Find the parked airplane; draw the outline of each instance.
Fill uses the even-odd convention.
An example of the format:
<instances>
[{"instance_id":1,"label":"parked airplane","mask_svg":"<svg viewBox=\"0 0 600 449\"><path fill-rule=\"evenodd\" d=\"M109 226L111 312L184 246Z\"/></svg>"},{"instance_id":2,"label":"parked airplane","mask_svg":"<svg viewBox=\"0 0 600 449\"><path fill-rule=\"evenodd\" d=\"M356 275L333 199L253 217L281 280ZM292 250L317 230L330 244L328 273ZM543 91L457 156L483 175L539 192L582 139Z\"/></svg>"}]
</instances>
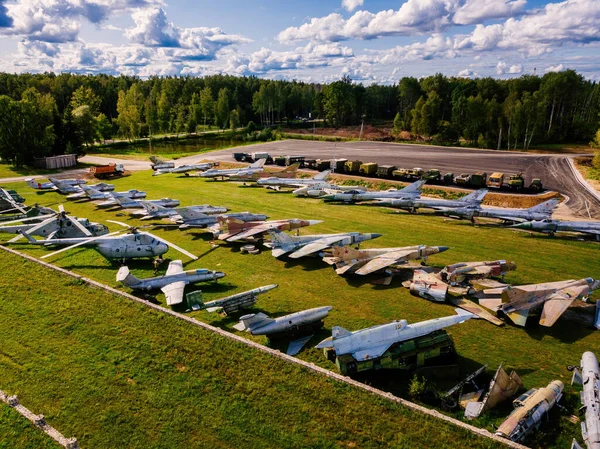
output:
<instances>
[{"instance_id":1,"label":"parked airplane","mask_svg":"<svg viewBox=\"0 0 600 449\"><path fill-rule=\"evenodd\" d=\"M221 214L227 212L227 207L218 207L207 205L188 206L180 209L168 208L155 203L144 201L139 201L142 205L142 210L134 211L132 215L140 217L141 220L156 219L172 217L179 218L180 210L192 210L198 213L208 215Z\"/></svg>"},{"instance_id":2,"label":"parked airplane","mask_svg":"<svg viewBox=\"0 0 600 449\"><path fill-rule=\"evenodd\" d=\"M207 162L208 163L190 164L186 164L175 167L171 167L159 168L154 171L153 176L157 176L169 173L187 173L191 171L204 171L210 169L219 163Z\"/></svg>"},{"instance_id":3,"label":"parked airplane","mask_svg":"<svg viewBox=\"0 0 600 449\"><path fill-rule=\"evenodd\" d=\"M269 231L271 242L265 244L272 249L272 256L277 257L290 253L288 257L294 259L315 254L333 246L340 246L358 244L362 242L380 237L381 234L351 232L347 233L297 236L290 235L278 230L273 230Z\"/></svg>"},{"instance_id":4,"label":"parked airplane","mask_svg":"<svg viewBox=\"0 0 600 449\"><path fill-rule=\"evenodd\" d=\"M386 198L407 199L407 198L416 199L420 197L422 185L426 182L423 180L419 180L411 184L400 190L396 189L391 189L384 191L366 191L334 193L332 194L322 196L321 199L328 201L340 201L349 203L352 202L374 200Z\"/></svg>"},{"instance_id":5,"label":"parked airplane","mask_svg":"<svg viewBox=\"0 0 600 449\"><path fill-rule=\"evenodd\" d=\"M512 227L528 230L536 231L549 234L551 236L558 232L575 232L593 235L600 242L600 221L586 222L566 221L547 219L549 220L533 221L529 221L513 225Z\"/></svg>"},{"instance_id":6,"label":"parked airplane","mask_svg":"<svg viewBox=\"0 0 600 449\"><path fill-rule=\"evenodd\" d=\"M574 372L572 382L584 386L580 396L582 406L580 410L585 410L585 422L581 423L582 436L587 449L600 449L600 368L595 354L589 351L583 353L580 364L581 374L576 367L572 367ZM582 449L574 438L571 449Z\"/></svg>"},{"instance_id":7,"label":"parked airplane","mask_svg":"<svg viewBox=\"0 0 600 449\"><path fill-rule=\"evenodd\" d=\"M219 229L214 230L214 237L220 240L231 242L251 238L261 238L263 234L275 229L282 230L292 230L307 226L313 225L323 222L320 220L313 220L289 219L270 221L246 222L233 218L226 218L218 217Z\"/></svg>"},{"instance_id":8,"label":"parked airplane","mask_svg":"<svg viewBox=\"0 0 600 449\"><path fill-rule=\"evenodd\" d=\"M282 187L296 188L300 187L304 187L312 185L321 184L328 178L331 171L330 170L326 170L315 175L311 178L294 178L270 177L258 180L257 185L273 188L277 190Z\"/></svg>"},{"instance_id":9,"label":"parked airplane","mask_svg":"<svg viewBox=\"0 0 600 449\"><path fill-rule=\"evenodd\" d=\"M456 208L478 206L480 205L488 191L487 189L480 189L465 196L457 200L452 200L428 198L398 198L377 199L374 205L378 205L403 209L413 212L420 208L428 208L432 209L447 208Z\"/></svg>"},{"instance_id":10,"label":"parked airplane","mask_svg":"<svg viewBox=\"0 0 600 449\"><path fill-rule=\"evenodd\" d=\"M277 177L284 179L295 179L298 167L299 168L301 163L296 163L287 167L280 171L274 172L267 171L263 169L262 171L256 171L252 173L240 174L236 174L229 176L228 180L230 181L257 182L261 179L265 179L273 175L277 175Z\"/></svg>"},{"instance_id":11,"label":"parked airplane","mask_svg":"<svg viewBox=\"0 0 600 449\"><path fill-rule=\"evenodd\" d=\"M211 169L200 173L200 177L207 178L220 178L224 179L233 175L244 175L262 171L265 163L267 159L259 159L253 163L249 166L244 168L224 169Z\"/></svg>"},{"instance_id":12,"label":"parked airplane","mask_svg":"<svg viewBox=\"0 0 600 449\"><path fill-rule=\"evenodd\" d=\"M494 218L510 222L522 222L536 220L550 219L554 210L558 205L561 200L555 199L551 199L533 207L527 209L509 208L493 208L489 207L473 206L458 208L440 208L440 211L446 215L453 218L463 218L470 219L473 223L475 218Z\"/></svg>"},{"instance_id":13,"label":"parked airplane","mask_svg":"<svg viewBox=\"0 0 600 449\"><path fill-rule=\"evenodd\" d=\"M254 214L247 212L230 213L215 215L210 215L185 208L178 208L180 209L175 209L180 216L180 218L176 219L176 223L180 225L179 229L183 230L191 228L206 228L218 224L220 218L224 219L231 218L246 222L263 221L268 219L269 217L263 214Z\"/></svg>"},{"instance_id":14,"label":"parked airplane","mask_svg":"<svg viewBox=\"0 0 600 449\"><path fill-rule=\"evenodd\" d=\"M303 196L315 198L319 198L325 195L339 193L358 193L367 191L366 187L360 186L348 186L336 185L325 182L320 182L322 183L313 184L298 188L291 193L296 196Z\"/></svg>"}]
</instances>

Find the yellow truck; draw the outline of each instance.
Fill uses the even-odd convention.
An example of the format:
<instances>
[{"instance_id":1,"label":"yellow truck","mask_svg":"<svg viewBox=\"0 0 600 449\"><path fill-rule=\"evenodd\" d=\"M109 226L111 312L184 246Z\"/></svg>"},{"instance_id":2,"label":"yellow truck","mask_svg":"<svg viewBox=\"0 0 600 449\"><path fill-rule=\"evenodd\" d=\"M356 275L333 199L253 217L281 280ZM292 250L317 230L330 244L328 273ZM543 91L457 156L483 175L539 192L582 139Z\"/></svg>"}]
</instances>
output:
<instances>
[{"instance_id":1,"label":"yellow truck","mask_svg":"<svg viewBox=\"0 0 600 449\"><path fill-rule=\"evenodd\" d=\"M504 174L499 172L495 172L488 178L487 182L487 186L490 188L498 188L498 189L502 188L503 183L504 179Z\"/></svg>"}]
</instances>

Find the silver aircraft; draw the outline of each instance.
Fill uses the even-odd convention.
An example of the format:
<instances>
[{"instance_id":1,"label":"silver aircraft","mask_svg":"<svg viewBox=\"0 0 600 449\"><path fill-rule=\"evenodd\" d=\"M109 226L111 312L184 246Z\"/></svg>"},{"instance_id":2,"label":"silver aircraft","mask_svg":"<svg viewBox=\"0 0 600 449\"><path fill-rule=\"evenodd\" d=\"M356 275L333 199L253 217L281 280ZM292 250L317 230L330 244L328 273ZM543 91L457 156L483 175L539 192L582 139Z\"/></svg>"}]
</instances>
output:
<instances>
[{"instance_id":1,"label":"silver aircraft","mask_svg":"<svg viewBox=\"0 0 600 449\"><path fill-rule=\"evenodd\" d=\"M187 173L191 171L204 171L210 169L219 163L207 162L208 163L190 164L186 164L175 167L167 168L159 168L154 171L153 176L157 176L169 173Z\"/></svg>"},{"instance_id":2,"label":"silver aircraft","mask_svg":"<svg viewBox=\"0 0 600 449\"><path fill-rule=\"evenodd\" d=\"M200 177L207 178L220 178L224 179L227 177L235 175L238 176L245 175L249 175L254 173L263 171L266 159L259 159L253 163L249 166L244 168L224 169L210 169L201 173L200 172Z\"/></svg>"},{"instance_id":3,"label":"silver aircraft","mask_svg":"<svg viewBox=\"0 0 600 449\"><path fill-rule=\"evenodd\" d=\"M85 180L77 179L65 179L49 178L49 182L40 183L33 178L26 178L25 180L28 185L32 188L38 190L61 190L61 186L65 191L60 193L65 193L69 186L70 187L87 184ZM67 193L73 193L79 190L73 188L71 192Z\"/></svg>"},{"instance_id":4,"label":"silver aircraft","mask_svg":"<svg viewBox=\"0 0 600 449\"><path fill-rule=\"evenodd\" d=\"M129 233L122 235L117 235L123 231L117 231L101 236L85 238L51 239L36 240L24 231L23 234L31 244L42 245L70 245L58 250L40 257L44 259L80 246L92 246L107 259L125 260L135 258L142 258L147 257L152 258L166 253L170 247L194 260L198 260L198 257L166 240L147 232L142 232L123 223L110 220L106 220L129 229Z\"/></svg>"},{"instance_id":5,"label":"silver aircraft","mask_svg":"<svg viewBox=\"0 0 600 449\"><path fill-rule=\"evenodd\" d=\"M457 200L452 200L429 198L420 198L416 199L410 198L402 198L398 199L394 198L382 199L377 199L374 205L380 206L384 206L403 209L413 212L421 208L435 209L444 208L457 208L479 206L483 200L488 191L487 189L480 189L465 196Z\"/></svg>"},{"instance_id":6,"label":"silver aircraft","mask_svg":"<svg viewBox=\"0 0 600 449\"><path fill-rule=\"evenodd\" d=\"M17 241L24 237L23 230L30 235L34 235L52 239L99 236L108 234L108 228L102 224L90 222L88 219L72 217L67 213L61 204L58 212L51 211L51 213L44 215L39 215L32 218L28 218L6 222L0 228L0 232L15 234L20 234L7 242L12 243Z\"/></svg>"},{"instance_id":7,"label":"silver aircraft","mask_svg":"<svg viewBox=\"0 0 600 449\"><path fill-rule=\"evenodd\" d=\"M574 366L572 382L584 386L580 396L582 405L580 412L585 412L585 422L581 423L582 436L587 449L600 449L600 370L597 357L591 352L585 352L582 356L580 364L581 373ZM574 438L571 449L582 449Z\"/></svg>"},{"instance_id":8,"label":"silver aircraft","mask_svg":"<svg viewBox=\"0 0 600 449\"><path fill-rule=\"evenodd\" d=\"M138 200L127 197L116 197L114 203L107 202L98 204L99 207L112 206L129 209L139 208L143 208L142 202ZM163 198L156 200L145 200L146 203L156 204L164 207L171 208L177 207L180 203L180 201L175 199L167 198Z\"/></svg>"},{"instance_id":9,"label":"silver aircraft","mask_svg":"<svg viewBox=\"0 0 600 449\"><path fill-rule=\"evenodd\" d=\"M530 221L521 223L511 226L513 227L528 230L536 231L549 234L551 236L558 232L575 232L589 234L595 236L596 240L600 241L600 221L581 222L556 220L548 219L550 220Z\"/></svg>"},{"instance_id":10,"label":"silver aircraft","mask_svg":"<svg viewBox=\"0 0 600 449\"><path fill-rule=\"evenodd\" d=\"M96 185L89 185L91 186L83 185L81 187L81 191L68 195L66 199L70 200L87 199L92 200L96 200L107 199L111 198L119 192L114 192L114 186L109 184L103 184L103 186L112 186L112 189L108 189L103 187L98 187L102 185L100 184ZM128 191L131 192L138 192L136 191Z\"/></svg>"},{"instance_id":11,"label":"silver aircraft","mask_svg":"<svg viewBox=\"0 0 600 449\"><path fill-rule=\"evenodd\" d=\"M302 196L314 198L319 198L325 195L337 193L358 193L367 191L366 187L360 186L345 186L332 184L324 182L308 185L298 188L291 193L296 196Z\"/></svg>"},{"instance_id":12,"label":"silver aircraft","mask_svg":"<svg viewBox=\"0 0 600 449\"><path fill-rule=\"evenodd\" d=\"M470 320L475 315L460 309L456 309L457 315L443 317L416 323L410 324L405 320L394 321L390 323L371 327L352 332L335 325L332 330L332 336L320 342L316 347L317 349L332 348L335 352L336 357L347 354L351 355L358 362L380 357L394 344L427 335L435 331Z\"/></svg>"},{"instance_id":13,"label":"silver aircraft","mask_svg":"<svg viewBox=\"0 0 600 449\"><path fill-rule=\"evenodd\" d=\"M167 305L171 306L179 304L183 302L184 289L186 285L202 282L215 281L221 278L225 277L225 273L206 269L183 270L183 265L181 260L175 260L170 262L167 270L164 276L153 277L145 279L140 279L132 274L127 266L123 266L117 271L116 280L126 286L134 290L148 291L161 290L165 295Z\"/></svg>"},{"instance_id":14,"label":"silver aircraft","mask_svg":"<svg viewBox=\"0 0 600 449\"><path fill-rule=\"evenodd\" d=\"M326 170L317 174L311 178L292 178L270 177L257 180L257 185L276 189L283 187L296 188L300 187L301 188L313 185L322 184L328 178L331 171L330 170Z\"/></svg>"},{"instance_id":15,"label":"silver aircraft","mask_svg":"<svg viewBox=\"0 0 600 449\"><path fill-rule=\"evenodd\" d=\"M143 209L138 211L134 211L131 215L138 216L142 220L156 219L173 217L176 218L180 218L180 214L181 210L192 210L197 213L208 215L221 214L227 212L227 207L217 207L210 205L206 205L188 206L180 209L168 208L155 203L144 201L139 201L142 205Z\"/></svg>"},{"instance_id":16,"label":"silver aircraft","mask_svg":"<svg viewBox=\"0 0 600 449\"><path fill-rule=\"evenodd\" d=\"M88 197L92 200L107 200L97 204L98 207L102 207L117 206L117 198L134 199L141 199L146 198L146 192L133 189L127 191L115 192L93 192L91 196Z\"/></svg>"},{"instance_id":17,"label":"silver aircraft","mask_svg":"<svg viewBox=\"0 0 600 449\"><path fill-rule=\"evenodd\" d=\"M422 185L426 182L423 180L419 180L411 184L400 190L396 189L391 189L384 191L349 192L335 193L329 195L325 195L320 198L326 201L338 201L350 203L351 202L374 200L386 198L407 199L407 198L414 199L420 198Z\"/></svg>"},{"instance_id":18,"label":"silver aircraft","mask_svg":"<svg viewBox=\"0 0 600 449\"><path fill-rule=\"evenodd\" d=\"M474 222L474 218L494 218L509 222L523 222L535 220L541 220L550 219L554 210L558 205L561 200L555 199L551 199L528 209L510 208L498 208L475 206L471 206L459 208L441 208L439 209L443 214L452 218L468 219Z\"/></svg>"},{"instance_id":19,"label":"silver aircraft","mask_svg":"<svg viewBox=\"0 0 600 449\"><path fill-rule=\"evenodd\" d=\"M333 246L339 246L359 244L362 242L380 237L382 234L352 232L346 233L297 236L290 235L282 231L276 230L270 230L269 234L271 242L264 244L272 249L272 256L277 257L290 253L288 257L295 259L315 254L320 252Z\"/></svg>"},{"instance_id":20,"label":"silver aircraft","mask_svg":"<svg viewBox=\"0 0 600 449\"><path fill-rule=\"evenodd\" d=\"M211 215L184 208L178 208L180 209L175 209L180 217L175 220L181 230L192 228L205 228L217 225L220 218L226 219L231 218L247 222L260 221L268 220L269 216L262 214L253 214L249 212L226 213L226 214Z\"/></svg>"},{"instance_id":21,"label":"silver aircraft","mask_svg":"<svg viewBox=\"0 0 600 449\"><path fill-rule=\"evenodd\" d=\"M207 302L202 302L202 293L200 290L192 292L186 295L187 303L191 310L205 310L209 312L223 311L227 315L252 306L256 303L259 295L278 287L277 283L264 286Z\"/></svg>"}]
</instances>

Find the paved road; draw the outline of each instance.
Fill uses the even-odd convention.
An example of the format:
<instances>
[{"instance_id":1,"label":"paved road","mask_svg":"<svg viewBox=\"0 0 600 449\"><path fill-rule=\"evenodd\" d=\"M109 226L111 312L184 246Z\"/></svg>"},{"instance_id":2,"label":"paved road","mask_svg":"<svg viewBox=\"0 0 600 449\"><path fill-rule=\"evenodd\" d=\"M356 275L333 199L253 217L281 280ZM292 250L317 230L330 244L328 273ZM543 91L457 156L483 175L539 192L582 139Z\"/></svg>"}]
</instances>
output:
<instances>
[{"instance_id":1,"label":"paved road","mask_svg":"<svg viewBox=\"0 0 600 449\"><path fill-rule=\"evenodd\" d=\"M300 155L315 159L322 158L344 158L366 162L374 162L406 168L421 167L425 169L434 168L440 169L443 173L452 172L456 174L483 171L489 175L493 172L513 173L522 172L528 182L533 178L541 178L546 189L558 191L569 198L567 204L573 213L582 217L600 219L600 200L589 192L573 175L566 156L558 155L544 155L528 153L418 145L396 144L377 142L334 142L286 140L248 146L236 150L232 149L221 150L204 154L203 157L223 161L232 161L232 152L237 151L251 152L264 151L272 155Z\"/></svg>"}]
</instances>

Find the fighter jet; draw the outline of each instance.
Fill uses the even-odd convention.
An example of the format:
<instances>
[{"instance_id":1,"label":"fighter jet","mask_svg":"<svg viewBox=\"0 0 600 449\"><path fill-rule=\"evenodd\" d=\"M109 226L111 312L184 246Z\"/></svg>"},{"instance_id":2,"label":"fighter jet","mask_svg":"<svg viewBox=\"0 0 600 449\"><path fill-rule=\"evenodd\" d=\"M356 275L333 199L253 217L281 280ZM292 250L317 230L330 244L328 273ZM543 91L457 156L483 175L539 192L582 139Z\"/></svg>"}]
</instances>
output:
<instances>
[{"instance_id":1,"label":"fighter jet","mask_svg":"<svg viewBox=\"0 0 600 449\"><path fill-rule=\"evenodd\" d=\"M178 166L159 168L154 170L153 176L157 176L169 173L187 173L191 171L204 171L210 169L219 163L207 162L208 163L190 164L186 164Z\"/></svg>"},{"instance_id":2,"label":"fighter jet","mask_svg":"<svg viewBox=\"0 0 600 449\"><path fill-rule=\"evenodd\" d=\"M587 449L600 449L600 370L597 357L591 352L585 352L582 356L580 364L581 374L576 367L572 367L574 372L571 384L577 383L583 386L583 390L580 395L582 406L580 411L585 411L585 422L581 422L582 436ZM571 449L582 449L574 438Z\"/></svg>"},{"instance_id":3,"label":"fighter jet","mask_svg":"<svg viewBox=\"0 0 600 449\"><path fill-rule=\"evenodd\" d=\"M179 226L179 229L183 230L191 228L205 228L217 225L219 218L225 219L230 218L251 222L267 220L269 217L263 214L254 214L247 212L230 213L217 215L209 215L205 213L201 213L185 208L175 209L180 218L172 217Z\"/></svg>"},{"instance_id":4,"label":"fighter jet","mask_svg":"<svg viewBox=\"0 0 600 449\"><path fill-rule=\"evenodd\" d=\"M193 210L197 213L200 213L208 215L221 214L227 212L227 207L218 207L207 205L188 206L177 210L172 208L168 208L151 202L143 201L139 201L142 205L142 210L134 211L132 215L140 217L141 220L157 219L164 218L175 217L179 218L179 212L181 209L188 210Z\"/></svg>"},{"instance_id":5,"label":"fighter jet","mask_svg":"<svg viewBox=\"0 0 600 449\"><path fill-rule=\"evenodd\" d=\"M349 232L351 233L330 234L299 236L293 236L278 230L272 230L268 232L272 242L264 244L272 249L272 256L277 257L290 253L288 257L295 259L315 254L333 246L340 246L358 244L362 242L380 237L381 234Z\"/></svg>"},{"instance_id":6,"label":"fighter jet","mask_svg":"<svg viewBox=\"0 0 600 449\"><path fill-rule=\"evenodd\" d=\"M183 301L184 290L186 285L200 282L215 281L221 278L225 277L225 273L206 269L199 269L184 271L181 259L170 262L167 270L164 276L155 277L144 279L139 279L132 274L127 266L123 266L117 271L116 280L126 286L134 290L149 291L160 289L165 294L167 305L171 306L179 304Z\"/></svg>"},{"instance_id":7,"label":"fighter jet","mask_svg":"<svg viewBox=\"0 0 600 449\"><path fill-rule=\"evenodd\" d=\"M37 190L60 190L60 185L65 190L69 190L68 187L72 187L78 185L82 185L86 184L86 180L76 179L65 179L49 178L49 182L42 183L38 182L33 178L26 178L25 180L30 187ZM73 193L78 190L74 189L69 193ZM66 193L65 191L60 193Z\"/></svg>"},{"instance_id":8,"label":"fighter jet","mask_svg":"<svg viewBox=\"0 0 600 449\"><path fill-rule=\"evenodd\" d=\"M508 286L483 290L484 297L479 299L479 303L490 310L496 309L499 317L507 316L515 325L525 326L528 315L531 309L543 307L539 325L551 327L573 302L575 299L584 298L594 290L600 287L600 282L590 278L585 278L578 280L572 280L517 286Z\"/></svg>"},{"instance_id":9,"label":"fighter jet","mask_svg":"<svg viewBox=\"0 0 600 449\"><path fill-rule=\"evenodd\" d=\"M506 222L524 222L528 221L550 219L553 212L560 202L558 199L552 199L535 206L527 209L509 208L489 208L477 206L471 206L459 208L444 208L439 210L446 215L452 218L464 218L469 219L473 222L475 217L488 218L494 218L502 220Z\"/></svg>"},{"instance_id":10,"label":"fighter jet","mask_svg":"<svg viewBox=\"0 0 600 449\"><path fill-rule=\"evenodd\" d=\"M98 200L111 198L114 193L114 185L104 184L102 187L99 183L98 185L82 185L80 191L69 195L67 197L68 200L86 199L93 200ZM112 189L107 189L103 186L112 186ZM100 188L97 186L101 186Z\"/></svg>"},{"instance_id":11,"label":"fighter jet","mask_svg":"<svg viewBox=\"0 0 600 449\"><path fill-rule=\"evenodd\" d=\"M78 218L70 216L60 204L58 213L51 210L49 214L7 222L0 227L0 232L20 235L8 241L9 244L17 241L24 237L22 233L25 231L30 235L34 235L52 239L98 236L108 234L108 228L102 224L90 222L87 218Z\"/></svg>"},{"instance_id":12,"label":"fighter jet","mask_svg":"<svg viewBox=\"0 0 600 449\"><path fill-rule=\"evenodd\" d=\"M319 198L325 195L340 193L360 193L366 191L366 187L360 186L345 186L332 184L325 182L320 182L322 183L313 184L301 187L293 191L292 194L296 196L304 196L314 198Z\"/></svg>"},{"instance_id":13,"label":"fighter jet","mask_svg":"<svg viewBox=\"0 0 600 449\"><path fill-rule=\"evenodd\" d=\"M334 246L332 249L332 256L323 258L325 262L331 265L335 265L335 270L337 274L342 275L348 273L354 273L360 275L366 275L389 267L408 266L409 262L422 259L426 261L428 256L445 251L450 248L443 246L434 246L419 245L414 246L391 248L381 248L357 250L347 246L343 247Z\"/></svg>"},{"instance_id":14,"label":"fighter jet","mask_svg":"<svg viewBox=\"0 0 600 449\"><path fill-rule=\"evenodd\" d=\"M328 177L330 173L330 169L317 174L311 178L292 178L270 177L257 180L257 185L263 186L277 190L282 187L296 188L301 187L299 188L323 183Z\"/></svg>"},{"instance_id":15,"label":"fighter jet","mask_svg":"<svg viewBox=\"0 0 600 449\"><path fill-rule=\"evenodd\" d=\"M271 221L267 221L245 222L239 219L218 217L219 228L213 231L214 237L220 240L231 242L252 238L262 238L263 234L275 229L282 230L292 230L321 223L321 220L302 220L297 218Z\"/></svg>"},{"instance_id":16,"label":"fighter jet","mask_svg":"<svg viewBox=\"0 0 600 449\"><path fill-rule=\"evenodd\" d=\"M475 315L456 308L457 315L443 317L411 324L404 320L394 321L390 323L371 327L352 332L335 325L332 330L332 336L320 342L316 347L317 349L332 348L337 357L348 354L358 362L379 358L394 344L424 336L447 327L467 321Z\"/></svg>"},{"instance_id":17,"label":"fighter jet","mask_svg":"<svg viewBox=\"0 0 600 449\"><path fill-rule=\"evenodd\" d=\"M94 192L88 193L90 200L100 200L104 199L107 201L95 204L99 207L107 207L114 206L118 205L117 198L134 199L141 199L146 198L146 192L137 190L132 188L131 190L119 192Z\"/></svg>"},{"instance_id":18,"label":"fighter jet","mask_svg":"<svg viewBox=\"0 0 600 449\"><path fill-rule=\"evenodd\" d=\"M228 315L250 307L256 303L259 295L278 287L277 283L265 286L259 287L254 289L204 303L202 300L202 292L198 291L192 292L186 295L186 297L190 310L205 310L208 312L222 311Z\"/></svg>"},{"instance_id":19,"label":"fighter jet","mask_svg":"<svg viewBox=\"0 0 600 449\"><path fill-rule=\"evenodd\" d=\"M330 306L324 306L290 314L273 319L262 313L245 315L240 318L240 322L233 327L237 330L249 332L253 335L265 335L271 338L276 338L285 334L296 334L319 328L323 326L322 320L327 317L329 312L333 308ZM309 337L291 342L288 348L287 355L296 355L311 337Z\"/></svg>"},{"instance_id":20,"label":"fighter jet","mask_svg":"<svg viewBox=\"0 0 600 449\"><path fill-rule=\"evenodd\" d=\"M496 435L509 439L516 442L522 442L532 431L537 429L541 424L543 419L546 418L551 408L561 399L564 385L561 381L553 380L547 387L538 389L531 389L513 401L515 409L501 425L497 428Z\"/></svg>"},{"instance_id":21,"label":"fighter jet","mask_svg":"<svg viewBox=\"0 0 600 449\"><path fill-rule=\"evenodd\" d=\"M513 225L512 227L546 233L552 236L557 232L576 232L594 235L599 242L600 240L600 221L588 222L564 221L548 219L549 220L534 221L530 221Z\"/></svg>"},{"instance_id":22,"label":"fighter jet","mask_svg":"<svg viewBox=\"0 0 600 449\"><path fill-rule=\"evenodd\" d=\"M287 167L280 171L274 173L264 170L260 171L256 171L252 173L236 174L229 176L227 180L230 181L257 182L261 179L265 179L273 175L277 175L277 177L284 179L295 179L296 173L301 163L296 163Z\"/></svg>"},{"instance_id":23,"label":"fighter jet","mask_svg":"<svg viewBox=\"0 0 600 449\"><path fill-rule=\"evenodd\" d=\"M244 168L224 169L211 169L200 173L200 177L205 178L219 178L224 179L227 177L234 175L244 175L262 171L265 163L267 159L259 159L253 163L249 166Z\"/></svg>"},{"instance_id":24,"label":"fighter jet","mask_svg":"<svg viewBox=\"0 0 600 449\"><path fill-rule=\"evenodd\" d=\"M144 208L140 200L136 200L128 197L122 196L124 197L115 197L113 204L110 199L109 201L98 204L99 207L113 206L123 208L129 209L140 208ZM169 208L173 208L178 206L180 204L179 200L168 198L163 198L158 200L145 200L146 204L147 203L153 204Z\"/></svg>"},{"instance_id":25,"label":"fighter jet","mask_svg":"<svg viewBox=\"0 0 600 449\"><path fill-rule=\"evenodd\" d=\"M416 212L417 209L422 208L436 209L443 208L457 208L479 206L483 200L488 191L487 189L480 189L457 200L452 200L428 198L421 198L417 199L409 198L394 199L396 198L382 199L376 199L374 205L398 208L407 210L411 212Z\"/></svg>"},{"instance_id":26,"label":"fighter jet","mask_svg":"<svg viewBox=\"0 0 600 449\"><path fill-rule=\"evenodd\" d=\"M347 203L362 201L375 200L384 198L389 199L393 198L398 199L416 199L420 198L421 192L421 188L425 182L424 180L420 180L411 184L400 190L396 189L391 189L383 191L351 192L353 191L325 195L320 198L326 201L339 201Z\"/></svg>"}]
</instances>

